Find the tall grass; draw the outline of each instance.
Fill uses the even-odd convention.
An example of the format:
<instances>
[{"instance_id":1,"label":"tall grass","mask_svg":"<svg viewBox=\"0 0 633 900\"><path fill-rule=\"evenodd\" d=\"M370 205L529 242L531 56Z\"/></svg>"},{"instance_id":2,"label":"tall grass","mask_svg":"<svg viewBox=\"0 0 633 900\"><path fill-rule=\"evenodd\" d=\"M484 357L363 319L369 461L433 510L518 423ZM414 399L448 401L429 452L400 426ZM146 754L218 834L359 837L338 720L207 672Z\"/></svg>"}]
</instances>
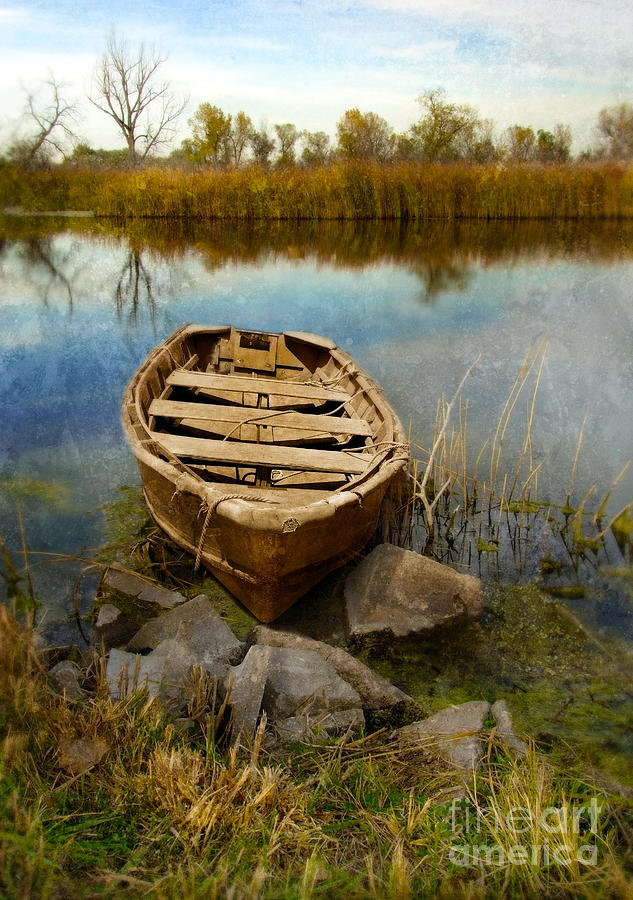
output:
<instances>
[{"instance_id":1,"label":"tall grass","mask_svg":"<svg viewBox=\"0 0 633 900\"><path fill-rule=\"evenodd\" d=\"M594 500L595 485L591 485L580 500L573 501L573 491L583 439L584 421L580 426L576 449L570 464L570 474L566 493L543 500L539 495L539 467L534 459L532 441L537 396L549 343L545 337L538 345L529 348L499 414L494 432L479 450L473 465L473 448L469 447L468 422L468 403L462 399L462 390L477 361L471 365L450 402L443 396L438 401L432 440L424 447L416 438L412 441L411 488L406 499L399 503L398 509L406 508L406 529L397 538L402 546L417 548L445 562L477 569L481 575L506 578L538 574L553 574L545 571L552 549L567 563L556 567L558 574L569 567L577 571L586 563L602 564L606 559L621 557L624 563L633 559L633 499L607 517L607 510L615 487L630 465L628 461L604 497ZM515 434L522 428L521 450L509 466L503 447L511 430ZM516 421L523 409L524 423Z\"/></svg>"},{"instance_id":2,"label":"tall grass","mask_svg":"<svg viewBox=\"0 0 633 900\"><path fill-rule=\"evenodd\" d=\"M289 220L312 219L429 219L616 218L633 216L633 169L615 164L601 164L497 166L418 164L338 164L316 169L265 170L255 167L222 171L194 171L166 167L131 170L101 170L58 168L43 172L22 172L6 167L0 170L0 206L20 205L28 210L88 209L100 216L123 218Z\"/></svg>"}]
</instances>

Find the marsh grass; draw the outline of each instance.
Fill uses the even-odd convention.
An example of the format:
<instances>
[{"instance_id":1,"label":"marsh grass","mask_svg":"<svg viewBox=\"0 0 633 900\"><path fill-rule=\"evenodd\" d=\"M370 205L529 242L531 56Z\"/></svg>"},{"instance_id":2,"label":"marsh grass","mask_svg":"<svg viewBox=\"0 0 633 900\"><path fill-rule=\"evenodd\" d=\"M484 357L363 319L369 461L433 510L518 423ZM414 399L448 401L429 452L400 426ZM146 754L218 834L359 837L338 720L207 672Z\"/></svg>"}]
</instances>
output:
<instances>
[{"instance_id":1,"label":"marsh grass","mask_svg":"<svg viewBox=\"0 0 633 900\"><path fill-rule=\"evenodd\" d=\"M412 439L411 487L401 514L408 525L400 543L408 548L418 549L443 561L477 570L482 575L510 578L533 573L535 562L539 562L543 576L565 568L576 571L586 562L597 566L609 557L608 549L616 545L624 562L633 560L633 500L606 516L614 489L630 465L628 461L602 498L594 499L595 485L591 485L582 498L574 503L573 496L586 419L581 423L565 497L541 499L539 495L539 474L541 463L535 463L532 440L537 397L548 347L547 337L537 345L529 348L501 409L492 436L478 451L473 466L468 462L474 455L468 436L468 401L463 400L464 387L478 360L469 367L450 402L443 396L438 401L432 441L429 449ZM509 432L515 438L522 431L521 451L509 462L505 450ZM564 563L550 567L552 543ZM521 406L524 410L524 421L517 420Z\"/></svg>"},{"instance_id":2,"label":"marsh grass","mask_svg":"<svg viewBox=\"0 0 633 900\"><path fill-rule=\"evenodd\" d=\"M92 654L81 664L85 699L72 702L53 690L46 677L47 653L37 650L33 624L20 625L5 606L0 608L0 894L9 897L147 896L161 898L308 898L313 897L398 898L428 896L511 897L626 897L630 861L630 803L552 765L532 747L525 759L508 756L491 732L482 769L461 801L450 794L460 778L439 759L431 742L403 746L384 733L266 751L263 744L264 723L250 746L225 749L210 734L208 696L198 689L192 727L183 730L143 691L132 692L123 700L111 700L103 681L103 660ZM583 813L577 833L571 834L568 814L549 832L542 824L543 810L590 808L594 800L600 813L592 824ZM106 749L101 758L73 771L61 748L69 740L85 745L98 740ZM549 846L551 862L511 862L513 846ZM463 846L496 848L494 860L479 849L477 859L463 864ZM532 830L519 832L510 811L520 807ZM586 864L578 852L581 841L595 847L595 859Z\"/></svg>"},{"instance_id":3,"label":"marsh grass","mask_svg":"<svg viewBox=\"0 0 633 900\"><path fill-rule=\"evenodd\" d=\"M144 218L189 219L462 219L623 218L633 216L632 169L612 163L593 164L484 166L465 164L335 164L325 168L276 170L251 167L226 171L180 169L166 166L131 170L96 170L59 167L44 172L20 172L9 167L0 168L0 207L19 205L29 211L56 210L92 210L96 215L124 219Z\"/></svg>"}]
</instances>

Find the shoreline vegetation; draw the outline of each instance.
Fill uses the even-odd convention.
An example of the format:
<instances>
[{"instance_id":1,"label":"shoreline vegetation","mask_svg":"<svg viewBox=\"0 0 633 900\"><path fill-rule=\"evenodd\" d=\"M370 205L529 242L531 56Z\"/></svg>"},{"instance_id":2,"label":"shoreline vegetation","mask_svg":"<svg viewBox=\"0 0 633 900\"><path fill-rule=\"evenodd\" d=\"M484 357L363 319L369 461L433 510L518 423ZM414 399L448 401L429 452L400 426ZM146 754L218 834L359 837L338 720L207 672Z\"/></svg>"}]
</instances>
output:
<instances>
[{"instance_id":1,"label":"shoreline vegetation","mask_svg":"<svg viewBox=\"0 0 633 900\"><path fill-rule=\"evenodd\" d=\"M611 161L558 164L476 164L337 162L321 167L268 168L257 166L220 170L157 165L125 169L80 167L68 163L44 170L25 170L6 164L0 167L0 209L19 208L26 212L67 211L91 211L98 217L121 219L223 220L412 220L625 219L633 217L633 167Z\"/></svg>"},{"instance_id":2,"label":"shoreline vegetation","mask_svg":"<svg viewBox=\"0 0 633 900\"><path fill-rule=\"evenodd\" d=\"M142 688L117 701L109 695L103 654L92 649L75 659L81 686L74 694L56 686L47 673L59 657L59 649L40 645L31 614L19 618L0 604L0 892L4 896L38 898L114 896L168 898L224 897L279 900L338 897L402 900L422 896L484 898L506 897L623 898L630 897L631 843L631 796L623 787L586 770L584 761L569 753L562 758L532 744L524 757L510 752L491 731L480 770L468 779L438 758L433 742L399 744L381 729L353 741L348 735L327 741L271 747L263 746L264 722L247 745L227 747L213 703L213 684L192 676L185 720L175 720Z\"/></svg>"}]
</instances>

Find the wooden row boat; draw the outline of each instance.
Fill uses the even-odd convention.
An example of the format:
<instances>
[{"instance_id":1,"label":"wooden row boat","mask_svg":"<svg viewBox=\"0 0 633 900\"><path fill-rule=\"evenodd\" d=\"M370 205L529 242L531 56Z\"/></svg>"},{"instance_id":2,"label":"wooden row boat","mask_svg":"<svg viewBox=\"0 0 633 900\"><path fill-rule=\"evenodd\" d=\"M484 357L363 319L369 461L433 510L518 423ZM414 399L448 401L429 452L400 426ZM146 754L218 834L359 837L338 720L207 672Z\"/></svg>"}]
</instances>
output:
<instances>
[{"instance_id":1,"label":"wooden row boat","mask_svg":"<svg viewBox=\"0 0 633 900\"><path fill-rule=\"evenodd\" d=\"M134 375L123 397L122 416L125 433L138 463L147 504L155 520L174 541L194 555L262 622L272 621L330 571L348 561L362 549L376 529L381 503L388 487L407 464L408 448L402 427L377 385L329 339L301 332L277 334L246 331L229 326L207 327L187 324L153 350Z\"/></svg>"}]
</instances>

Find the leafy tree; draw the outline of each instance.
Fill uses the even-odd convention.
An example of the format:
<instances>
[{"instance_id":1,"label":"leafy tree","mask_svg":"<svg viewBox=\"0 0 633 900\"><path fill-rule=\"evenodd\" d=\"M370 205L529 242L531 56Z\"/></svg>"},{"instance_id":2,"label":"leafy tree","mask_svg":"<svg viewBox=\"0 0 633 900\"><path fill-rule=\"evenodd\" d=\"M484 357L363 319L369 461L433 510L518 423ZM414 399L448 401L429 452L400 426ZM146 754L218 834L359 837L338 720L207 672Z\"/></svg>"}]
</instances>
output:
<instances>
[{"instance_id":1,"label":"leafy tree","mask_svg":"<svg viewBox=\"0 0 633 900\"><path fill-rule=\"evenodd\" d=\"M142 44L133 53L126 42L113 33L108 40L105 53L97 66L93 88L93 95L89 98L95 107L112 118L123 135L128 149L128 160L133 163L158 149L170 140L174 133L174 124L185 108L188 99L178 99L171 90L168 82L158 80L159 70L166 58Z\"/></svg>"},{"instance_id":2,"label":"leafy tree","mask_svg":"<svg viewBox=\"0 0 633 900\"><path fill-rule=\"evenodd\" d=\"M506 148L508 157L513 161L522 162L527 162L534 159L536 151L536 137L533 129L529 126L523 126L516 124L506 129Z\"/></svg>"},{"instance_id":3,"label":"leafy tree","mask_svg":"<svg viewBox=\"0 0 633 900\"><path fill-rule=\"evenodd\" d=\"M231 144L231 116L226 114L218 107L206 102L200 105L188 123L193 132L192 138L183 141L182 146L186 156L195 162L221 166L225 165L230 161L232 149Z\"/></svg>"},{"instance_id":4,"label":"leafy tree","mask_svg":"<svg viewBox=\"0 0 633 900\"><path fill-rule=\"evenodd\" d=\"M270 157L275 147L275 143L268 134L267 129L265 125L261 125L259 130L254 130L250 137L250 144L254 159L257 164L266 167L269 163Z\"/></svg>"},{"instance_id":5,"label":"leafy tree","mask_svg":"<svg viewBox=\"0 0 633 900\"><path fill-rule=\"evenodd\" d=\"M361 113L357 107L346 111L337 124L338 150L346 159L386 162L392 158L396 144L396 138L386 120L373 112Z\"/></svg>"},{"instance_id":6,"label":"leafy tree","mask_svg":"<svg viewBox=\"0 0 633 900\"><path fill-rule=\"evenodd\" d=\"M412 155L432 162L437 161L446 162L464 157L475 144L477 129L482 126L476 112L471 106L451 103L446 100L444 90L440 88L426 91L416 99L421 105L424 112L420 120L411 127L409 133L409 147Z\"/></svg>"},{"instance_id":7,"label":"leafy tree","mask_svg":"<svg viewBox=\"0 0 633 900\"><path fill-rule=\"evenodd\" d=\"M633 159L633 105L624 102L615 106L602 109L599 114L598 121L598 132L603 141L603 145L607 155L614 159Z\"/></svg>"},{"instance_id":8,"label":"leafy tree","mask_svg":"<svg viewBox=\"0 0 633 900\"><path fill-rule=\"evenodd\" d=\"M24 116L24 124L28 135L15 140L8 150L8 158L22 167L30 168L48 165L55 154L64 155L68 142L74 140L73 126L77 118L77 104L63 97L63 86L51 74L40 88L27 94Z\"/></svg>"},{"instance_id":9,"label":"leafy tree","mask_svg":"<svg viewBox=\"0 0 633 900\"><path fill-rule=\"evenodd\" d=\"M329 161L331 153L330 148L330 137L323 131L312 132L304 131L301 135L304 145L301 155L301 160L304 165L311 166L325 165Z\"/></svg>"},{"instance_id":10,"label":"leafy tree","mask_svg":"<svg viewBox=\"0 0 633 900\"><path fill-rule=\"evenodd\" d=\"M279 166L289 166L295 164L295 146L300 134L294 124L289 123L283 124L275 124L274 127L279 143L279 156L277 161Z\"/></svg>"}]
</instances>

